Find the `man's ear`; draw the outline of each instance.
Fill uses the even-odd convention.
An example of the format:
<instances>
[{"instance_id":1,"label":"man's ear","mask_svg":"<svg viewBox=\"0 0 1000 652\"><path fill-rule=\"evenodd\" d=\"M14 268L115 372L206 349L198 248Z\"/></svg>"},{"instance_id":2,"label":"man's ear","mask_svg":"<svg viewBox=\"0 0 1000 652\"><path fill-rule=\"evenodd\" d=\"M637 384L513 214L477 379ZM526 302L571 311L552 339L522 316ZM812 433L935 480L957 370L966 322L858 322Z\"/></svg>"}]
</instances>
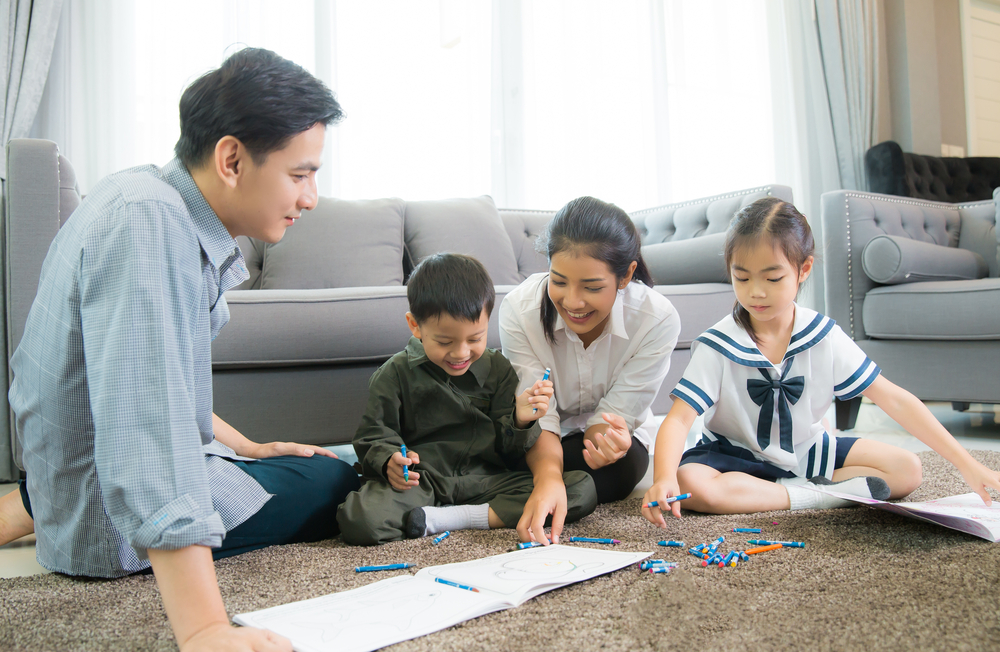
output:
<instances>
[{"instance_id":1,"label":"man's ear","mask_svg":"<svg viewBox=\"0 0 1000 652\"><path fill-rule=\"evenodd\" d=\"M413 336L418 339L422 339L420 328L418 323L410 312L406 312L406 318L407 324L410 329Z\"/></svg>"},{"instance_id":2,"label":"man's ear","mask_svg":"<svg viewBox=\"0 0 1000 652\"><path fill-rule=\"evenodd\" d=\"M214 152L213 162L216 173L226 186L234 189L245 170L248 153L241 141L233 136L227 135L217 142Z\"/></svg>"}]
</instances>

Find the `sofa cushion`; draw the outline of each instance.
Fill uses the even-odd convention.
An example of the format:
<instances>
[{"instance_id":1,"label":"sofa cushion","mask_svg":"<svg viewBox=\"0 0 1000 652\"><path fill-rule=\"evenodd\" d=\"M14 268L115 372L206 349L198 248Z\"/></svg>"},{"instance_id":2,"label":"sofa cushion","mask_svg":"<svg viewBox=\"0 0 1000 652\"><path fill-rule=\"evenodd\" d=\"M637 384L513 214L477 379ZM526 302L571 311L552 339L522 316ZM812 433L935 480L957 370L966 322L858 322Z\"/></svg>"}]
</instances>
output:
<instances>
[{"instance_id":1,"label":"sofa cushion","mask_svg":"<svg viewBox=\"0 0 1000 652\"><path fill-rule=\"evenodd\" d=\"M647 245L642 247L642 256L654 280L658 284L727 283L729 279L725 263L724 252L726 233L722 232L688 239Z\"/></svg>"},{"instance_id":2,"label":"sofa cushion","mask_svg":"<svg viewBox=\"0 0 1000 652\"><path fill-rule=\"evenodd\" d=\"M320 197L315 209L303 212L301 219L287 229L281 241L272 244L241 237L238 241L246 259L251 278L237 289L315 289L401 285L403 281L403 233L404 201L396 198L352 201Z\"/></svg>"},{"instance_id":3,"label":"sofa cushion","mask_svg":"<svg viewBox=\"0 0 1000 652\"><path fill-rule=\"evenodd\" d=\"M988 274L988 266L981 255L961 248L950 247L899 236L880 235L871 239L865 246L862 253L862 265L867 276L877 283L892 284L939 280L966 280L982 278Z\"/></svg>"},{"instance_id":4,"label":"sofa cushion","mask_svg":"<svg viewBox=\"0 0 1000 652\"><path fill-rule=\"evenodd\" d=\"M1000 278L986 278L975 280L914 283L876 288L866 293L862 311L863 325L868 337L884 339L973 340L1000 340Z\"/></svg>"},{"instance_id":5,"label":"sofa cushion","mask_svg":"<svg viewBox=\"0 0 1000 652\"><path fill-rule=\"evenodd\" d=\"M436 253L449 252L473 256L485 266L495 284L517 284L522 280L508 234L491 197L485 195L477 198L418 201L407 201L405 211L405 242L411 261L415 264L425 257Z\"/></svg>"},{"instance_id":6,"label":"sofa cushion","mask_svg":"<svg viewBox=\"0 0 1000 652\"><path fill-rule=\"evenodd\" d=\"M692 341L731 312L735 301L735 296L731 284L713 283L701 283L699 284L673 285L656 285L655 289L665 296L673 305L681 317L681 329L676 349L689 349Z\"/></svg>"}]
</instances>

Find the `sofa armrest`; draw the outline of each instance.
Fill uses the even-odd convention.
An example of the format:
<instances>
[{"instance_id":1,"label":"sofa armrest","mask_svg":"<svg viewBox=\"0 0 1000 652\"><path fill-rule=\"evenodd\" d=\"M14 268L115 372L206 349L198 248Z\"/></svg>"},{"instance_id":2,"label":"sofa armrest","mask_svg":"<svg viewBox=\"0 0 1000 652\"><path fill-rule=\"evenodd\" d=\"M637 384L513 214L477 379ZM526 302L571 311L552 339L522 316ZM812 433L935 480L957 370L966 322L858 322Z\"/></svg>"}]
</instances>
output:
<instances>
[{"instance_id":1,"label":"sofa armrest","mask_svg":"<svg viewBox=\"0 0 1000 652\"><path fill-rule=\"evenodd\" d=\"M893 235L951 247L958 246L962 221L959 208L965 205L917 200L864 192L840 190L823 194L821 199L822 241L817 245L825 275L825 296L828 316L832 318L855 340L867 339L861 318L864 298L868 291L877 285L864 274L862 264L862 252L866 244L877 235Z\"/></svg>"}]
</instances>

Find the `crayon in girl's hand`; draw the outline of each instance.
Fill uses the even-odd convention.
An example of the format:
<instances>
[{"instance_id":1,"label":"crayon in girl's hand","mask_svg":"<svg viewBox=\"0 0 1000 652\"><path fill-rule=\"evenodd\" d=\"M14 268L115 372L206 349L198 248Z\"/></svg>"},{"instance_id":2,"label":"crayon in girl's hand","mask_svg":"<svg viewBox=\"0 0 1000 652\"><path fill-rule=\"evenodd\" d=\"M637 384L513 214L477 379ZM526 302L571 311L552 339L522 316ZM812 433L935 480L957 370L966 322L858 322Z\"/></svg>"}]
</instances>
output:
<instances>
[{"instance_id":1,"label":"crayon in girl's hand","mask_svg":"<svg viewBox=\"0 0 1000 652\"><path fill-rule=\"evenodd\" d=\"M678 501L686 499L691 497L692 493L687 493L668 498L662 502L658 501L653 501L642 506L646 508L651 508L672 503Z\"/></svg>"},{"instance_id":2,"label":"crayon in girl's hand","mask_svg":"<svg viewBox=\"0 0 1000 652\"><path fill-rule=\"evenodd\" d=\"M544 374L542 378L542 382L548 380L550 376L551 370L550 368L546 368ZM537 408L533 408L533 413L537 413Z\"/></svg>"}]
</instances>

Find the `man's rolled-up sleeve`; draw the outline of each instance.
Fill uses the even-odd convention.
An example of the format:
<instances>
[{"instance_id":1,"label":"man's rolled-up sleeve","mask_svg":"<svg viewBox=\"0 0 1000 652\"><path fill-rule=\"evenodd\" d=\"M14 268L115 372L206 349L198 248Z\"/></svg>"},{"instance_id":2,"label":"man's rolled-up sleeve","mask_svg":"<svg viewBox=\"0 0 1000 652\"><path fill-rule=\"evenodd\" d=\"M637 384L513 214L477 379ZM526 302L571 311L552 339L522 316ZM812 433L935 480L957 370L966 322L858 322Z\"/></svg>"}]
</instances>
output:
<instances>
[{"instance_id":1,"label":"man's rolled-up sleeve","mask_svg":"<svg viewBox=\"0 0 1000 652\"><path fill-rule=\"evenodd\" d=\"M123 205L110 220L101 221L89 235L80 260L80 311L90 404L95 430L95 461L104 505L113 524L143 559L146 549L177 549L196 544L219 546L225 533L221 518L213 508L196 414L195 379L197 358L207 350L199 345L208 320L198 318L205 307L199 243L182 221L190 218L180 210L148 202Z\"/></svg>"}]
</instances>

